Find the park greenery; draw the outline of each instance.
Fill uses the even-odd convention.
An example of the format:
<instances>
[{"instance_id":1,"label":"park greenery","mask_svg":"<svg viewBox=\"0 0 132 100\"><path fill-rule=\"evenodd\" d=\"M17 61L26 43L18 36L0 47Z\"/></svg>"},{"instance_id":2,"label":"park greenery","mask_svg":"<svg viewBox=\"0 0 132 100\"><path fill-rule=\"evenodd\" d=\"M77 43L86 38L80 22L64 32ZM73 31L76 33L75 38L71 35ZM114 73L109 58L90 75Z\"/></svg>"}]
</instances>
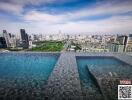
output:
<instances>
[{"instance_id":1,"label":"park greenery","mask_svg":"<svg viewBox=\"0 0 132 100\"><path fill-rule=\"evenodd\" d=\"M60 51L63 49L64 43L61 41L40 41L38 42L32 43L36 45L36 47L32 48L31 51L36 51L47 52L51 52L49 51L53 52Z\"/></svg>"}]
</instances>

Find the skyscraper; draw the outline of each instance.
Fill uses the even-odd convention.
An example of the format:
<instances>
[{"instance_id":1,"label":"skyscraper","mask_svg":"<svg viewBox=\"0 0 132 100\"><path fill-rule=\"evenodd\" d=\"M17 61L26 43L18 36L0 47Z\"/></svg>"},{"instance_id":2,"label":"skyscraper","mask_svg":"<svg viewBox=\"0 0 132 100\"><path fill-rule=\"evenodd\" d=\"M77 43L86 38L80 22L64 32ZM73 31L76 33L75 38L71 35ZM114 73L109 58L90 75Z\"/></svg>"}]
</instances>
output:
<instances>
[{"instance_id":1,"label":"skyscraper","mask_svg":"<svg viewBox=\"0 0 132 100\"><path fill-rule=\"evenodd\" d=\"M20 29L21 37L22 46L24 49L28 49L29 45L28 35L25 31L25 29Z\"/></svg>"},{"instance_id":2,"label":"skyscraper","mask_svg":"<svg viewBox=\"0 0 132 100\"><path fill-rule=\"evenodd\" d=\"M126 50L126 52L132 52L132 34L129 34L127 41Z\"/></svg>"},{"instance_id":3,"label":"skyscraper","mask_svg":"<svg viewBox=\"0 0 132 100\"><path fill-rule=\"evenodd\" d=\"M3 30L3 36L5 39L7 47L10 47L10 37L6 30Z\"/></svg>"},{"instance_id":4,"label":"skyscraper","mask_svg":"<svg viewBox=\"0 0 132 100\"><path fill-rule=\"evenodd\" d=\"M124 35L119 35L121 36L117 36L116 40L119 44L120 45L124 46L123 47L123 52L125 52L127 41L128 37Z\"/></svg>"},{"instance_id":5,"label":"skyscraper","mask_svg":"<svg viewBox=\"0 0 132 100\"><path fill-rule=\"evenodd\" d=\"M11 37L10 41L11 47L14 48L16 47L16 39L15 35L11 34L10 35L10 39Z\"/></svg>"},{"instance_id":6,"label":"skyscraper","mask_svg":"<svg viewBox=\"0 0 132 100\"><path fill-rule=\"evenodd\" d=\"M7 46L6 41L4 37L0 37L0 48L7 48Z\"/></svg>"}]
</instances>

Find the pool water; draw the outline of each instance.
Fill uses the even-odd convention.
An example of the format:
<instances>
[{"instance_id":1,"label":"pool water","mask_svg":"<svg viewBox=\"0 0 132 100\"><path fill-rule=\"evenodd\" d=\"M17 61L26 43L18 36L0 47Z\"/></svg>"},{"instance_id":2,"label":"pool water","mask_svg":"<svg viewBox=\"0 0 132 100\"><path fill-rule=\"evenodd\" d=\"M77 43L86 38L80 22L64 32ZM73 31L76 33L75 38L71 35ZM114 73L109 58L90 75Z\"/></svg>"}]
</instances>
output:
<instances>
[{"instance_id":1,"label":"pool water","mask_svg":"<svg viewBox=\"0 0 132 100\"><path fill-rule=\"evenodd\" d=\"M132 66L124 62L119 60L119 59L112 57L99 57L93 56L95 57L77 57L77 61L78 67L80 70L84 69L84 65L85 67L86 65L90 67L90 68L99 72L106 73L111 72L115 72L119 75L126 75L122 77L124 77L128 75L130 76L131 74L130 70L132 70ZM85 76L84 72L80 71L79 70L80 74L80 77L84 78L83 77Z\"/></svg>"},{"instance_id":2,"label":"pool water","mask_svg":"<svg viewBox=\"0 0 132 100\"><path fill-rule=\"evenodd\" d=\"M6 94L8 94L10 97L10 91L12 91L14 93L13 96L14 97L18 95L18 91L22 89L23 92L19 93L22 95L26 93L25 91L33 91L30 93L37 91L38 91L38 95L40 95L42 87L46 84L46 82L52 71L58 59L58 56L60 55L47 55L40 53L5 53L1 53L0 56L0 97L2 97ZM26 95L30 96L32 95L28 92L29 94ZM5 96L7 97L9 96ZM8 99L10 98L6 98Z\"/></svg>"},{"instance_id":3,"label":"pool water","mask_svg":"<svg viewBox=\"0 0 132 100\"><path fill-rule=\"evenodd\" d=\"M122 65L126 65L127 64L113 57L104 57L92 56L94 57L91 56L89 57L78 57L80 63L90 65L95 65L100 66L109 65L109 66L113 65L118 66Z\"/></svg>"},{"instance_id":4,"label":"pool water","mask_svg":"<svg viewBox=\"0 0 132 100\"><path fill-rule=\"evenodd\" d=\"M99 57L93 56L90 56L86 57L76 57L78 69L79 74L82 87L83 92L86 94L88 93L89 95L89 93L94 94L95 92L99 94L100 94L99 91L99 90L96 85L94 81L91 77L91 75L88 70L88 67L86 66L89 66L98 72L103 73L108 73L110 71L116 71L116 72L118 75L121 71L124 72L128 73L128 70L129 70L129 76L130 74L130 69L132 70L130 66L127 64L115 58L111 57ZM128 67L126 71L126 68L123 66L127 66ZM124 75L126 75L125 73Z\"/></svg>"}]
</instances>

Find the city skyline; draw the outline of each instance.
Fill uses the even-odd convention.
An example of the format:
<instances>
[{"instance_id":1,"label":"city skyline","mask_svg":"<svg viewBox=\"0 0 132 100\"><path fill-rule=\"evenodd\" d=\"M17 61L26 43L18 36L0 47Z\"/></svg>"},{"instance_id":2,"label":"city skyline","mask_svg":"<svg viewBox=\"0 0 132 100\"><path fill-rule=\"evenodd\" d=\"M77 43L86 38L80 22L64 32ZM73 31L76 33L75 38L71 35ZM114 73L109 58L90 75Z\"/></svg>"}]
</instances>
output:
<instances>
[{"instance_id":1,"label":"city skyline","mask_svg":"<svg viewBox=\"0 0 132 100\"><path fill-rule=\"evenodd\" d=\"M1 0L0 3L0 30L6 29L7 30L12 33L20 33L19 29L23 28L27 30L27 33L54 33L58 33L58 29L65 33L105 33L120 34L118 33L125 34L130 34L132 31L132 27L131 29L132 23L132 9L131 4L132 6L132 1L130 0L112 0L114 1L106 0L45 0L24 0L20 1L16 0Z\"/></svg>"}]
</instances>

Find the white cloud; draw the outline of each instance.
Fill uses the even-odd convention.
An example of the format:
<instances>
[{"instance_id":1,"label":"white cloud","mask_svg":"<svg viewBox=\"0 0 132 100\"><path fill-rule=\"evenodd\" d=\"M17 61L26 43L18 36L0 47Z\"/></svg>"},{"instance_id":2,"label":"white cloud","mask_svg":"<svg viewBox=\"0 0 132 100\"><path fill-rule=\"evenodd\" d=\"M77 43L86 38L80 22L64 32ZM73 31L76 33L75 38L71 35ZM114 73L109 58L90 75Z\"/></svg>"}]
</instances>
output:
<instances>
[{"instance_id":1,"label":"white cloud","mask_svg":"<svg viewBox=\"0 0 132 100\"><path fill-rule=\"evenodd\" d=\"M40 22L42 21L46 23L53 23L51 24L61 22L63 20L63 16L57 15L53 15L45 13L43 13L36 11L32 11L28 13L24 16L24 20L29 21L39 21L37 22L41 21Z\"/></svg>"},{"instance_id":2,"label":"white cloud","mask_svg":"<svg viewBox=\"0 0 132 100\"><path fill-rule=\"evenodd\" d=\"M10 3L1 2L0 5L0 10L5 11L9 13L20 14L22 12L23 8L21 5Z\"/></svg>"},{"instance_id":3,"label":"white cloud","mask_svg":"<svg viewBox=\"0 0 132 100\"><path fill-rule=\"evenodd\" d=\"M29 4L36 5L43 3L52 3L56 0L9 0L9 2L11 2L15 4L23 5L23 6L28 4L31 5Z\"/></svg>"},{"instance_id":4,"label":"white cloud","mask_svg":"<svg viewBox=\"0 0 132 100\"><path fill-rule=\"evenodd\" d=\"M100 5L93 7L90 8L88 7L83 8L74 12L70 12L66 15L70 17L68 18L75 19L83 17L93 16L98 15L111 14L112 16L117 15L123 13L129 12L132 11L132 5L131 7L132 4L128 2L124 3L114 4L106 4Z\"/></svg>"},{"instance_id":5,"label":"white cloud","mask_svg":"<svg viewBox=\"0 0 132 100\"><path fill-rule=\"evenodd\" d=\"M24 28L26 29L28 33L55 33L59 31L57 30L62 30L63 32L70 33L88 32L99 33L130 33L132 30L132 16L123 16L119 14L122 13L126 13L132 11L132 8L131 3L129 3L125 2L127 3L111 4L99 5L95 7L90 8L88 7L83 8L79 10L74 11L70 11L67 13L58 14L54 15L48 13L36 11L30 11L28 12L24 15L22 17L24 21L25 22L16 22L6 21L1 21L0 26L0 30L7 29L9 30L7 31L13 32L17 31L18 34L20 28ZM102 15L105 14L111 14L112 16L113 17L101 20L92 20L94 21L89 20L83 21L84 20L72 21L74 20L95 15ZM8 11L20 12L19 11L23 10L23 8L22 6L20 7L16 5L17 7L6 5L12 8ZM3 5L3 7L0 6L0 9L8 10L9 8L7 7L8 9L5 9ZM32 3L36 2L38 0L32 0ZM47 2L53 2L53 0L47 0ZM26 0L21 0L21 2L25 3ZM14 8L18 8L17 10ZM38 1L41 2L42 0ZM17 0L15 0L16 3Z\"/></svg>"},{"instance_id":6,"label":"white cloud","mask_svg":"<svg viewBox=\"0 0 132 100\"><path fill-rule=\"evenodd\" d=\"M85 21L75 22L69 23L65 25L62 25L62 30L63 30L67 31L66 30L70 32L78 32L82 33L80 32L99 33L130 33L132 30L131 25L132 27L132 18L128 17L130 16L123 18L119 16L115 16L117 17L111 17L113 18L97 21Z\"/></svg>"},{"instance_id":7,"label":"white cloud","mask_svg":"<svg viewBox=\"0 0 132 100\"><path fill-rule=\"evenodd\" d=\"M113 16L117 16L122 13L126 13L132 11L132 8L131 3L127 3L128 2L124 3L114 4L109 4L99 5L95 7L90 7L92 8L86 7L79 10L74 11L70 11L66 13L63 13L58 15L54 15L43 12L33 11L29 12L24 16L24 20L29 21L45 21L47 23L61 23L70 22L70 21L79 19L85 17L95 16L106 15L108 14L109 16L109 14Z\"/></svg>"},{"instance_id":8,"label":"white cloud","mask_svg":"<svg viewBox=\"0 0 132 100\"><path fill-rule=\"evenodd\" d=\"M30 6L34 5L47 4L55 3L57 0L11 0L3 1L5 0L0 0L0 10L11 13L16 14L21 14L22 11L24 11L24 7L27 5L32 5ZM58 3L67 2L64 0L59 0L61 1L57 2Z\"/></svg>"},{"instance_id":9,"label":"white cloud","mask_svg":"<svg viewBox=\"0 0 132 100\"><path fill-rule=\"evenodd\" d=\"M111 17L113 18L97 21L86 21L74 22L70 22L63 24L48 24L42 21L41 23L40 21L38 22L19 23L15 23L9 22L11 23L1 22L0 25L1 26L3 27L0 27L0 30L7 29L8 29L9 32L15 32L19 33L19 29L21 28L25 28L28 34L29 33L38 33L49 34L47 33L51 34L56 33L59 31L57 30L61 30L66 33L81 33L85 32L92 33L110 33L108 34L113 33L111 34L116 33L120 33L124 34L128 33L127 34L131 32L132 30L131 25L132 27L132 18L128 16L127 16L123 18L121 16L117 16L115 17Z\"/></svg>"}]
</instances>

